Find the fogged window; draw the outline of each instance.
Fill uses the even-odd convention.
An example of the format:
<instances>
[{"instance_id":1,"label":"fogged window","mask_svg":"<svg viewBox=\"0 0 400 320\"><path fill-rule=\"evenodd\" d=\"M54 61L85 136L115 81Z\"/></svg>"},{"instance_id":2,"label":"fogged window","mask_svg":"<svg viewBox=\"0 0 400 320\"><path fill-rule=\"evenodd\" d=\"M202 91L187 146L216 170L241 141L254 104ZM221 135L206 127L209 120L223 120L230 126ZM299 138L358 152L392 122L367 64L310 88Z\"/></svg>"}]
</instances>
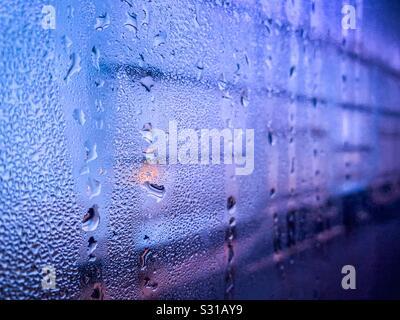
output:
<instances>
[{"instance_id":1,"label":"fogged window","mask_svg":"<svg viewBox=\"0 0 400 320\"><path fill-rule=\"evenodd\" d=\"M341 1L196 1L189 0L147 1L46 1L3 1L0 17L1 43L0 146L0 298L151 299L324 298L341 295L327 284L347 261L328 252L340 252L344 234L373 220L370 202L384 204L399 195L399 42L390 5L366 0L349 1L355 6L356 28L344 29Z\"/></svg>"}]
</instances>

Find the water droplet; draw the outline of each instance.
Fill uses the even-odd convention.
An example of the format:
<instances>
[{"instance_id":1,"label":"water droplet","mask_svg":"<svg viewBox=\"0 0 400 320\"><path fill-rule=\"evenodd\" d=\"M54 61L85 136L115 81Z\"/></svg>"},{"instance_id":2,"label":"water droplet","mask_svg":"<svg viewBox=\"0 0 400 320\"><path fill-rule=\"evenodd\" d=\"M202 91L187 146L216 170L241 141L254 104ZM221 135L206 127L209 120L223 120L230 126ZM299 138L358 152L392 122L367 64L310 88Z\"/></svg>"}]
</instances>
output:
<instances>
[{"instance_id":1,"label":"water droplet","mask_svg":"<svg viewBox=\"0 0 400 320\"><path fill-rule=\"evenodd\" d=\"M157 202L159 202L162 200L165 195L165 187L161 185L154 184L147 181L144 183L144 187L150 196L156 199Z\"/></svg>"},{"instance_id":2,"label":"water droplet","mask_svg":"<svg viewBox=\"0 0 400 320\"><path fill-rule=\"evenodd\" d=\"M156 163L157 158L156 154L157 148L156 146L150 146L146 148L144 148L143 153L145 157L146 161L146 163Z\"/></svg>"},{"instance_id":3,"label":"water droplet","mask_svg":"<svg viewBox=\"0 0 400 320\"><path fill-rule=\"evenodd\" d=\"M143 20L141 24L144 26L149 24L149 13L147 8L145 7L143 7L142 10L143 10L144 16Z\"/></svg>"},{"instance_id":4,"label":"water droplet","mask_svg":"<svg viewBox=\"0 0 400 320\"><path fill-rule=\"evenodd\" d=\"M275 141L274 136L271 130L270 132L269 130L268 135L268 141L271 146L275 144Z\"/></svg>"},{"instance_id":5,"label":"water droplet","mask_svg":"<svg viewBox=\"0 0 400 320\"><path fill-rule=\"evenodd\" d=\"M291 211L289 212L288 212L286 217L287 229L287 246L290 247L294 245L295 245L296 241L296 215L295 211Z\"/></svg>"},{"instance_id":6,"label":"water droplet","mask_svg":"<svg viewBox=\"0 0 400 320\"><path fill-rule=\"evenodd\" d=\"M100 57L100 53L99 49L95 46L93 46L92 49L91 53L92 57L92 62L94 67L98 70L100 70L99 61Z\"/></svg>"},{"instance_id":7,"label":"water droplet","mask_svg":"<svg viewBox=\"0 0 400 320\"><path fill-rule=\"evenodd\" d=\"M198 28L200 27L200 22L199 18L200 20L199 5L197 4L195 4L195 8L194 23L197 29Z\"/></svg>"},{"instance_id":8,"label":"water droplet","mask_svg":"<svg viewBox=\"0 0 400 320\"><path fill-rule=\"evenodd\" d=\"M148 262L152 254L151 250L149 248L145 248L144 251L140 257L140 267L143 272L147 267Z\"/></svg>"},{"instance_id":9,"label":"water droplet","mask_svg":"<svg viewBox=\"0 0 400 320\"><path fill-rule=\"evenodd\" d=\"M63 36L62 40L62 44L63 44L66 50L67 50L71 47L73 43L71 39L67 36L65 36L67 35Z\"/></svg>"},{"instance_id":10,"label":"water droplet","mask_svg":"<svg viewBox=\"0 0 400 320\"><path fill-rule=\"evenodd\" d=\"M140 83L146 90L146 91L150 92L152 87L154 86L154 81L152 77L150 76L145 76L147 77L143 77L140 81Z\"/></svg>"},{"instance_id":11,"label":"water droplet","mask_svg":"<svg viewBox=\"0 0 400 320\"><path fill-rule=\"evenodd\" d=\"M92 235L88 240L88 255L91 255L96 249L98 244L94 237Z\"/></svg>"},{"instance_id":12,"label":"water droplet","mask_svg":"<svg viewBox=\"0 0 400 320\"><path fill-rule=\"evenodd\" d=\"M146 123L142 126L144 127L141 129L142 138L147 142L150 143L154 142L153 141L152 124L150 123Z\"/></svg>"},{"instance_id":13,"label":"water droplet","mask_svg":"<svg viewBox=\"0 0 400 320\"><path fill-rule=\"evenodd\" d=\"M10 172L9 170L5 170L2 174L1 176L3 181L7 181L10 180L11 176Z\"/></svg>"},{"instance_id":14,"label":"water droplet","mask_svg":"<svg viewBox=\"0 0 400 320\"><path fill-rule=\"evenodd\" d=\"M102 101L98 99L95 100L95 105L96 111L100 113L105 111L104 110L104 109Z\"/></svg>"},{"instance_id":15,"label":"water droplet","mask_svg":"<svg viewBox=\"0 0 400 320\"><path fill-rule=\"evenodd\" d=\"M203 70L204 68L204 64L202 60L199 60L197 64L196 63L196 68L200 70Z\"/></svg>"},{"instance_id":16,"label":"water droplet","mask_svg":"<svg viewBox=\"0 0 400 320\"><path fill-rule=\"evenodd\" d=\"M95 85L98 89L99 88L103 87L105 82L103 80L99 79L98 79L96 80L95 81Z\"/></svg>"},{"instance_id":17,"label":"water droplet","mask_svg":"<svg viewBox=\"0 0 400 320\"><path fill-rule=\"evenodd\" d=\"M103 31L105 29L109 27L110 23L110 18L108 14L106 13L104 13L102 14L96 18L95 30L99 31Z\"/></svg>"},{"instance_id":18,"label":"water droplet","mask_svg":"<svg viewBox=\"0 0 400 320\"><path fill-rule=\"evenodd\" d=\"M104 291L101 283L95 283L94 286L93 291L91 295L91 298L95 300L103 300L104 298Z\"/></svg>"},{"instance_id":19,"label":"water droplet","mask_svg":"<svg viewBox=\"0 0 400 320\"><path fill-rule=\"evenodd\" d=\"M97 118L95 121L96 130L97 129L102 130L104 126L104 120L101 118Z\"/></svg>"},{"instance_id":20,"label":"water droplet","mask_svg":"<svg viewBox=\"0 0 400 320\"><path fill-rule=\"evenodd\" d=\"M65 77L64 76L64 81L65 81L69 82L72 76L77 73L81 70L81 60L80 55L76 53L72 53L70 56L70 66Z\"/></svg>"},{"instance_id":21,"label":"water droplet","mask_svg":"<svg viewBox=\"0 0 400 320\"><path fill-rule=\"evenodd\" d=\"M134 32L136 33L138 29L137 22L137 16L135 13L131 12L127 12L126 14L127 18L126 23L125 21L124 25L129 31Z\"/></svg>"},{"instance_id":22,"label":"water droplet","mask_svg":"<svg viewBox=\"0 0 400 320\"><path fill-rule=\"evenodd\" d=\"M221 73L219 78L218 79L218 86L221 91L225 91L227 88L227 82L223 73Z\"/></svg>"},{"instance_id":23,"label":"water droplet","mask_svg":"<svg viewBox=\"0 0 400 320\"><path fill-rule=\"evenodd\" d=\"M231 217L229 220L229 224L230 228L232 228L236 226L236 221L234 217Z\"/></svg>"},{"instance_id":24,"label":"water droplet","mask_svg":"<svg viewBox=\"0 0 400 320\"><path fill-rule=\"evenodd\" d=\"M151 281L149 277L145 277L145 281L144 286L146 289L149 289L153 291L156 291L158 287L158 283L157 283L153 281Z\"/></svg>"},{"instance_id":25,"label":"water droplet","mask_svg":"<svg viewBox=\"0 0 400 320\"><path fill-rule=\"evenodd\" d=\"M86 121L86 117L84 111L80 109L74 109L73 113L73 117L80 125L84 125Z\"/></svg>"},{"instance_id":26,"label":"water droplet","mask_svg":"<svg viewBox=\"0 0 400 320\"><path fill-rule=\"evenodd\" d=\"M244 107L248 107L249 103L249 90L246 88L241 91L241 97L240 99L241 103Z\"/></svg>"},{"instance_id":27,"label":"water droplet","mask_svg":"<svg viewBox=\"0 0 400 320\"><path fill-rule=\"evenodd\" d=\"M86 232L88 232L96 230L99 224L100 220L100 218L97 205L93 205L87 212L84 216L82 220L82 229Z\"/></svg>"},{"instance_id":28,"label":"water droplet","mask_svg":"<svg viewBox=\"0 0 400 320\"><path fill-rule=\"evenodd\" d=\"M95 179L89 178L87 184L88 192L90 199L99 195L100 195L101 191L101 182Z\"/></svg>"},{"instance_id":29,"label":"water droplet","mask_svg":"<svg viewBox=\"0 0 400 320\"><path fill-rule=\"evenodd\" d=\"M97 159L98 156L97 151L97 145L96 143L90 144L87 140L85 143L86 157L86 161L87 163L96 159Z\"/></svg>"},{"instance_id":30,"label":"water droplet","mask_svg":"<svg viewBox=\"0 0 400 320\"><path fill-rule=\"evenodd\" d=\"M151 131L152 129L152 124L150 123L145 123L143 126L142 131Z\"/></svg>"},{"instance_id":31,"label":"water droplet","mask_svg":"<svg viewBox=\"0 0 400 320\"><path fill-rule=\"evenodd\" d=\"M313 97L312 99L312 103L314 108L317 107L317 106L318 101L317 98Z\"/></svg>"},{"instance_id":32,"label":"water droplet","mask_svg":"<svg viewBox=\"0 0 400 320\"><path fill-rule=\"evenodd\" d=\"M89 174L90 172L89 167L85 165L86 166L84 166L80 169L79 174L82 175Z\"/></svg>"},{"instance_id":33,"label":"water droplet","mask_svg":"<svg viewBox=\"0 0 400 320\"><path fill-rule=\"evenodd\" d=\"M266 65L267 65L268 69L272 69L272 57L270 56L269 55L265 61Z\"/></svg>"},{"instance_id":34,"label":"water droplet","mask_svg":"<svg viewBox=\"0 0 400 320\"><path fill-rule=\"evenodd\" d=\"M35 255L37 255L39 252L40 248L40 244L36 243L34 243L31 248L32 249L32 253Z\"/></svg>"},{"instance_id":35,"label":"water droplet","mask_svg":"<svg viewBox=\"0 0 400 320\"><path fill-rule=\"evenodd\" d=\"M290 172L292 175L295 171L295 159L294 156L291 160L291 167Z\"/></svg>"},{"instance_id":36,"label":"water droplet","mask_svg":"<svg viewBox=\"0 0 400 320\"><path fill-rule=\"evenodd\" d=\"M67 17L69 18L73 18L74 16L74 12L75 10L73 6L69 5L67 7Z\"/></svg>"},{"instance_id":37,"label":"water droplet","mask_svg":"<svg viewBox=\"0 0 400 320\"><path fill-rule=\"evenodd\" d=\"M291 78L292 76L293 78L294 72L295 74L296 67L295 66L291 66L289 74Z\"/></svg>"},{"instance_id":38,"label":"water droplet","mask_svg":"<svg viewBox=\"0 0 400 320\"><path fill-rule=\"evenodd\" d=\"M269 19L266 20L265 21L264 19L263 24L269 36L271 33L271 28L270 24L271 24Z\"/></svg>"},{"instance_id":39,"label":"water droplet","mask_svg":"<svg viewBox=\"0 0 400 320\"><path fill-rule=\"evenodd\" d=\"M167 33L165 31L161 31L154 37L153 46L156 47L160 46L160 45L165 43L167 37Z\"/></svg>"},{"instance_id":40,"label":"water droplet","mask_svg":"<svg viewBox=\"0 0 400 320\"><path fill-rule=\"evenodd\" d=\"M227 200L227 210L231 212L233 212L235 210L236 200L233 196L229 196Z\"/></svg>"},{"instance_id":41,"label":"water droplet","mask_svg":"<svg viewBox=\"0 0 400 320\"><path fill-rule=\"evenodd\" d=\"M31 160L35 162L37 162L39 160L40 156L39 152L34 152L31 157Z\"/></svg>"}]
</instances>

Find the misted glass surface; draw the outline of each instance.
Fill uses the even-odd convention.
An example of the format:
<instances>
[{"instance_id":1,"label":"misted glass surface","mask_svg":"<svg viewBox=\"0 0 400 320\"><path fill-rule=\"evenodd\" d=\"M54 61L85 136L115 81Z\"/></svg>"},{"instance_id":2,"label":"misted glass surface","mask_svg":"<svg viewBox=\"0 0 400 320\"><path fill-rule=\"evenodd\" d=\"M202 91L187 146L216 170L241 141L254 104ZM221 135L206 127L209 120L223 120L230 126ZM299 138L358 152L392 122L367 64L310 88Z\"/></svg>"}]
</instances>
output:
<instances>
[{"instance_id":1,"label":"misted glass surface","mask_svg":"<svg viewBox=\"0 0 400 320\"><path fill-rule=\"evenodd\" d=\"M400 48L399 7L384 1L350 0L356 8L357 28L342 29L342 1L247 1L137 0L2 1L0 8L0 224L0 299L204 299L347 298L340 285L342 265L353 264L359 266L358 274L372 281L362 284L352 298L379 297L383 294L399 296L399 291L385 287L385 279L374 279L377 266L391 270L400 255L387 247L398 238L399 223L392 205L400 196L399 154ZM162 129L169 144L175 140L171 132L175 124L179 132L189 128L199 136L204 128L235 133L237 129L254 129L254 165L247 174L237 174L237 163L171 163L171 153L163 164L154 146ZM186 155L183 138L177 141L180 159ZM249 136L238 138L244 146ZM241 156L252 156L247 148Z\"/></svg>"}]
</instances>

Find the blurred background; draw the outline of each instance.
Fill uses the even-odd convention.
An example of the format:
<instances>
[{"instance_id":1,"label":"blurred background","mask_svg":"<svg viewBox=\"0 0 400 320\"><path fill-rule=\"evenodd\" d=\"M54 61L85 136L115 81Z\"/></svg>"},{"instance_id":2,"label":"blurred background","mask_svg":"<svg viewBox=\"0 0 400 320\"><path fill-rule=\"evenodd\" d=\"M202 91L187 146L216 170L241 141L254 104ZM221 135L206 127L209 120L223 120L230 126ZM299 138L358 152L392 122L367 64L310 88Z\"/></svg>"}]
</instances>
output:
<instances>
[{"instance_id":1,"label":"blurred background","mask_svg":"<svg viewBox=\"0 0 400 320\"><path fill-rule=\"evenodd\" d=\"M398 1L342 0L130 0L0 1L0 290L0 299L345 299L400 298L400 227L399 212L400 186L400 5ZM161 165L148 160L153 156L147 148L155 127L168 131L168 123L174 119L180 128L202 129L251 128L255 131L254 172L246 176L235 176L235 165ZM341 286L343 265L355 266L357 289L345 291ZM345 29L348 17L356 23ZM355 10L342 12L346 4Z\"/></svg>"}]
</instances>

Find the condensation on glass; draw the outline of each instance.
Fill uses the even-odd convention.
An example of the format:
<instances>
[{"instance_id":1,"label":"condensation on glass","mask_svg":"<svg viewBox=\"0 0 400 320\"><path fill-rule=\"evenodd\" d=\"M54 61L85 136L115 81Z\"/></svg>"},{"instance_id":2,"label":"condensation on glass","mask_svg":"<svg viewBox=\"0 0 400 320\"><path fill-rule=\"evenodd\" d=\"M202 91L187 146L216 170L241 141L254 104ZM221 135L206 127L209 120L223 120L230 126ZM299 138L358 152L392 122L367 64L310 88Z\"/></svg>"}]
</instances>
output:
<instances>
[{"instance_id":1,"label":"condensation on glass","mask_svg":"<svg viewBox=\"0 0 400 320\"><path fill-rule=\"evenodd\" d=\"M369 219L360 202L348 204L346 196L387 183L395 185L399 192L399 124L399 32L388 28L377 13L389 17L390 9L373 1L351 1L357 8L356 30L342 30L342 1L205 1L179 0L157 1L30 1L2 1L0 13L1 44L0 143L0 298L150 299L310 298L329 295L319 273L325 262L320 255L328 241L340 236L355 219ZM176 121L179 128L205 129L252 128L255 132L254 172L247 176L235 176L234 165L158 165L146 160L152 155L147 148L155 127L168 131L169 121ZM49 279L55 281L53 288L44 286ZM55 271L54 278L49 278L48 270Z\"/></svg>"}]
</instances>

